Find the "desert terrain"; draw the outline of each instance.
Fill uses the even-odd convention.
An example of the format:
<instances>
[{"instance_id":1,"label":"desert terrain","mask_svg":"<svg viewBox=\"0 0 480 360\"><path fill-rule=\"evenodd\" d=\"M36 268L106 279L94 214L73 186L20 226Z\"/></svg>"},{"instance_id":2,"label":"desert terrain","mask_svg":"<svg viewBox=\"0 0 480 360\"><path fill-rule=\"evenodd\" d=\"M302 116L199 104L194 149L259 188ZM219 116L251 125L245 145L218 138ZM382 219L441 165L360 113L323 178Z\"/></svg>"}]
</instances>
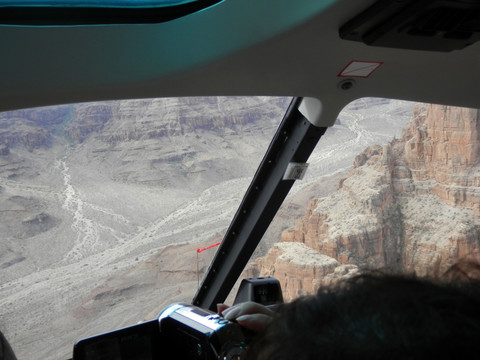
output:
<instances>
[{"instance_id":1,"label":"desert terrain","mask_svg":"<svg viewBox=\"0 0 480 360\"><path fill-rule=\"evenodd\" d=\"M72 346L78 339L150 319L171 302L191 300L215 249L197 254L196 249L220 241L289 103L289 99L256 97L252 98L211 98L155 99L79 104L18 111L0 114L0 321L0 327L11 342L19 359L66 359L71 357ZM392 100L364 99L350 105L341 113L335 125L327 131L309 160L310 165L305 179L297 182L255 255L263 256L307 209L309 200L330 195L352 167L355 157L368 146L387 143L395 136L400 137L402 128L411 120L415 104Z\"/></svg>"}]
</instances>

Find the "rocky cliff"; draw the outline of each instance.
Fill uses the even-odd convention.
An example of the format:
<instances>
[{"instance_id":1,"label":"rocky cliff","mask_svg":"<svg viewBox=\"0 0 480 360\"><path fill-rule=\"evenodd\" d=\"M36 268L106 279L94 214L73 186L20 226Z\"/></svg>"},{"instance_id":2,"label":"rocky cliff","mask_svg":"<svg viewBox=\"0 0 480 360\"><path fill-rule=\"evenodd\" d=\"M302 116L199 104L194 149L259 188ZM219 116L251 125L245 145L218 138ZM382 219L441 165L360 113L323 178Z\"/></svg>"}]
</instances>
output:
<instances>
[{"instance_id":1,"label":"rocky cliff","mask_svg":"<svg viewBox=\"0 0 480 360\"><path fill-rule=\"evenodd\" d=\"M434 276L440 275L458 260L468 258L480 259L479 230L480 195L479 130L480 111L476 110L434 105L418 105L415 109L411 123L405 128L402 137L382 146L372 146L356 157L353 168L347 177L341 180L337 191L331 195L311 202L304 216L297 221L294 227L283 232L280 243L276 244L265 257L256 260L248 271L249 275L270 275L279 278L285 291L284 297L288 300L304 293L312 293L319 287L355 273L364 268L385 268Z\"/></svg>"},{"instance_id":2,"label":"rocky cliff","mask_svg":"<svg viewBox=\"0 0 480 360\"><path fill-rule=\"evenodd\" d=\"M193 97L189 98L170 98L115 101L63 105L6 112L0 114L0 155L10 147L22 145L31 150L37 148L48 146L52 136L61 135L79 144L93 133L99 133L99 139L112 143L126 141L179 135L200 130L224 130L233 126L250 124L271 117L278 119L278 106L284 108L288 99L282 98L277 99L257 97L246 98L232 97Z\"/></svg>"},{"instance_id":3,"label":"rocky cliff","mask_svg":"<svg viewBox=\"0 0 480 360\"><path fill-rule=\"evenodd\" d=\"M75 115L68 129L69 136L77 142L82 142L82 146L75 161L87 167L93 164L103 163L104 170L115 181L123 183L133 183L163 188L187 188L192 186L199 191L223 179L250 176L254 167L251 160L252 154L265 151L265 139L270 139L281 118L284 110L288 105L288 99L278 98L261 98L210 97L208 98L176 98L121 101L111 103L108 109L94 112L95 116L89 116L90 108L75 108L79 115ZM233 147L232 141L244 139ZM84 120L77 122L77 117Z\"/></svg>"},{"instance_id":4,"label":"rocky cliff","mask_svg":"<svg viewBox=\"0 0 480 360\"><path fill-rule=\"evenodd\" d=\"M224 131L235 126L250 124L271 117L278 118L278 106L284 107L286 99L256 98L244 98L232 97L193 97L189 98L176 98L135 100L112 102L110 108L105 110L105 116L109 110L113 121L104 128L99 139L105 142L114 144L118 142L158 138L166 136L171 137L205 130ZM81 114L80 118L85 119L85 114ZM103 121L92 121L99 124Z\"/></svg>"}]
</instances>

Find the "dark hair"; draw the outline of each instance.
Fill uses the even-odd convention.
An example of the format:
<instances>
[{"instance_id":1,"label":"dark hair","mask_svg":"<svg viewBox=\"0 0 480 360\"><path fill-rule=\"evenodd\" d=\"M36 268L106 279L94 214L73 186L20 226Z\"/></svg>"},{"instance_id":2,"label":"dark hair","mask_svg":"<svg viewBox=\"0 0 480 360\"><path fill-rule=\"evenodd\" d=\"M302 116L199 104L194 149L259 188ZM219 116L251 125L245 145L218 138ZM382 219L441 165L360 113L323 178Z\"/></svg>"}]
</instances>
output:
<instances>
[{"instance_id":1,"label":"dark hair","mask_svg":"<svg viewBox=\"0 0 480 360\"><path fill-rule=\"evenodd\" d=\"M16 360L16 358L10 345L5 337L1 331L0 334L0 360Z\"/></svg>"},{"instance_id":2,"label":"dark hair","mask_svg":"<svg viewBox=\"0 0 480 360\"><path fill-rule=\"evenodd\" d=\"M426 280L411 276L388 275L371 273L354 277L332 288L321 288L315 296L307 296L281 306L273 321L264 334L252 348L252 358L264 360L356 359L418 359L465 358L470 354L480 354L480 282L476 280L462 282Z\"/></svg>"}]
</instances>

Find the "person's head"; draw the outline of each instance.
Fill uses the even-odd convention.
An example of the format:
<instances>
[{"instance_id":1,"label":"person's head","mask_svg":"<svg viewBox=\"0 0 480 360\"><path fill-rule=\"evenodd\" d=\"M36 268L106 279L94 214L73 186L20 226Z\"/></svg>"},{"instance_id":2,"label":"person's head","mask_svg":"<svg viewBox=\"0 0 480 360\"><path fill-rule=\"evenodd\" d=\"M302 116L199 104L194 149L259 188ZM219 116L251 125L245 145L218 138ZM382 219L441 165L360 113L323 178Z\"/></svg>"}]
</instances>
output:
<instances>
[{"instance_id":1,"label":"person's head","mask_svg":"<svg viewBox=\"0 0 480 360\"><path fill-rule=\"evenodd\" d=\"M14 353L10 345L5 337L1 331L0 333L0 360L16 360L15 354Z\"/></svg>"},{"instance_id":2,"label":"person's head","mask_svg":"<svg viewBox=\"0 0 480 360\"><path fill-rule=\"evenodd\" d=\"M376 274L359 275L332 288L320 289L317 295L304 297L282 306L261 339L253 347L253 358L264 360L358 359L415 359L466 358L470 354L480 354L480 285L479 281L457 282L443 282L431 281L410 276L400 276Z\"/></svg>"}]
</instances>

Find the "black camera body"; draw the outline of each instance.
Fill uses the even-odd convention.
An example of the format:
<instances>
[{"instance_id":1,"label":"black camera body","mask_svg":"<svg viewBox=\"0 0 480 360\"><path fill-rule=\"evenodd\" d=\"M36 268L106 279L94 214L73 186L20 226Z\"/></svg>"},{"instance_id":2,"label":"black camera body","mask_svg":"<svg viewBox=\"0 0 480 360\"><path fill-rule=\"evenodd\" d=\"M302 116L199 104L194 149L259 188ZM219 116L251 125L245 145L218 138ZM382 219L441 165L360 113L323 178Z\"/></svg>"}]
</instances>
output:
<instances>
[{"instance_id":1,"label":"black camera body","mask_svg":"<svg viewBox=\"0 0 480 360\"><path fill-rule=\"evenodd\" d=\"M81 340L74 345L73 360L205 360L245 360L249 340L249 334L235 322L228 321L216 313L185 303L176 303L169 306L161 312L155 320L150 321ZM277 279L269 277L244 279L234 302L254 301L267 306L275 305L283 302L280 285Z\"/></svg>"},{"instance_id":2,"label":"black camera body","mask_svg":"<svg viewBox=\"0 0 480 360\"><path fill-rule=\"evenodd\" d=\"M202 309L192 305L184 304L180 304L169 305L159 316L160 332L168 345L168 349L172 349L171 357L177 359L214 360L218 359L233 360L240 360L246 358L247 339L243 331L239 325L230 321L224 319L219 315L207 310Z\"/></svg>"},{"instance_id":3,"label":"black camera body","mask_svg":"<svg viewBox=\"0 0 480 360\"><path fill-rule=\"evenodd\" d=\"M241 360L246 358L247 340L241 328L238 324L224 319L219 315L192 305L181 303L171 305L161 312L156 320L150 321L78 341L74 346L73 360L102 360L106 359L125 360L168 360L172 359L199 360Z\"/></svg>"}]
</instances>

